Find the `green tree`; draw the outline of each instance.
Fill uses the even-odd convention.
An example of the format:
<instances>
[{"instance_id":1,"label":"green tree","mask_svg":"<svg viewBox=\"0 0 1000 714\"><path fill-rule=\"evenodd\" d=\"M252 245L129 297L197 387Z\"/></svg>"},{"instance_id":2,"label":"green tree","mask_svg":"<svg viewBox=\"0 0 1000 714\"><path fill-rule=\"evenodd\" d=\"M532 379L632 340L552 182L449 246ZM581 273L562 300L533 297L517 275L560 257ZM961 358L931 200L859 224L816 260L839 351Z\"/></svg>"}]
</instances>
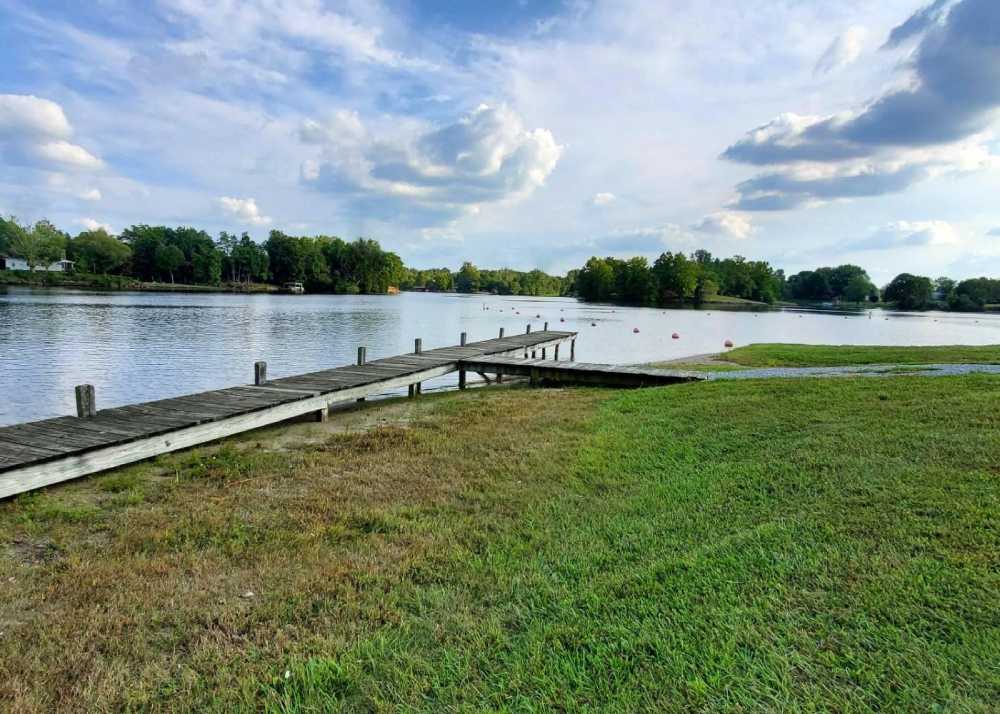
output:
<instances>
[{"instance_id":1,"label":"green tree","mask_svg":"<svg viewBox=\"0 0 1000 714\"><path fill-rule=\"evenodd\" d=\"M883 290L884 300L896 303L897 307L904 310L919 310L926 309L932 300L933 286L930 278L903 273L894 278L888 286Z\"/></svg>"},{"instance_id":2,"label":"green tree","mask_svg":"<svg viewBox=\"0 0 1000 714\"><path fill-rule=\"evenodd\" d=\"M595 257L591 257L577 275L576 293L585 300L594 301L606 301L612 299L615 285L614 271L608 260Z\"/></svg>"},{"instance_id":3,"label":"green tree","mask_svg":"<svg viewBox=\"0 0 1000 714\"><path fill-rule=\"evenodd\" d=\"M656 279L659 300L682 300L694 297L698 282L699 267L697 263L689 259L681 253L665 252L658 257L653 266L652 271Z\"/></svg>"},{"instance_id":4,"label":"green tree","mask_svg":"<svg viewBox=\"0 0 1000 714\"><path fill-rule=\"evenodd\" d=\"M475 292L479 290L481 277L479 269L470 262L464 262L458 272L455 278L455 288L458 292L467 293Z\"/></svg>"},{"instance_id":5,"label":"green tree","mask_svg":"<svg viewBox=\"0 0 1000 714\"><path fill-rule=\"evenodd\" d=\"M155 256L155 265L157 273L161 276L165 274L169 276L171 284L175 282L174 274L184 263L185 257L181 249L174 245L170 245L165 243L161 243L156 247Z\"/></svg>"},{"instance_id":6,"label":"green tree","mask_svg":"<svg viewBox=\"0 0 1000 714\"><path fill-rule=\"evenodd\" d=\"M131 257L131 250L128 245L110 235L103 229L81 232L69 243L68 252L71 259L77 262L77 268L85 272L103 274L114 273L126 266Z\"/></svg>"},{"instance_id":7,"label":"green tree","mask_svg":"<svg viewBox=\"0 0 1000 714\"><path fill-rule=\"evenodd\" d=\"M40 220L29 230L23 230L12 233L8 240L8 249L14 256L19 257L26 261L31 272L40 266L46 266L65 257L67 238L66 234L58 230L49 222L45 220Z\"/></svg>"},{"instance_id":8,"label":"green tree","mask_svg":"<svg viewBox=\"0 0 1000 714\"><path fill-rule=\"evenodd\" d=\"M849 302L861 303L868 299L874 286L871 283L866 274L854 274L849 280L842 292L843 299Z\"/></svg>"}]
</instances>

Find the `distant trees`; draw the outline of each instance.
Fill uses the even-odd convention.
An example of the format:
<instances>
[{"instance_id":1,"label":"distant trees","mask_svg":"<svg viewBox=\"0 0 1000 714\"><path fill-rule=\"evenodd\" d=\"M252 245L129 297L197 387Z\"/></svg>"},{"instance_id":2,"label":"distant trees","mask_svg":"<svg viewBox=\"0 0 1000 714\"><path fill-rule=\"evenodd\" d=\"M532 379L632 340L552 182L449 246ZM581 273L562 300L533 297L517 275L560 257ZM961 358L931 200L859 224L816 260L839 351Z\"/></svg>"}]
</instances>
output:
<instances>
[{"instance_id":1,"label":"distant trees","mask_svg":"<svg viewBox=\"0 0 1000 714\"><path fill-rule=\"evenodd\" d=\"M76 262L76 269L85 272L105 275L115 273L127 266L131 258L131 249L124 243L108 234L103 228L82 232L68 242L67 257Z\"/></svg>"},{"instance_id":2,"label":"distant trees","mask_svg":"<svg viewBox=\"0 0 1000 714\"><path fill-rule=\"evenodd\" d=\"M8 219L0 219L0 250L13 256L23 259L28 265L29 270L33 272L38 266L47 266L54 262L65 258L68 236L46 220L41 220L30 226L22 226L12 217Z\"/></svg>"},{"instance_id":3,"label":"distant trees","mask_svg":"<svg viewBox=\"0 0 1000 714\"><path fill-rule=\"evenodd\" d=\"M457 291L466 293L477 292L480 288L481 275L479 270L470 262L464 262L459 270L455 280L455 286Z\"/></svg>"},{"instance_id":4,"label":"distant trees","mask_svg":"<svg viewBox=\"0 0 1000 714\"><path fill-rule=\"evenodd\" d=\"M785 285L785 297L794 300L819 301L841 301L858 303L871 299L873 295L877 298L877 290L865 270L857 265L845 264L834 267L822 267L812 271L802 271L788 278Z\"/></svg>"},{"instance_id":5,"label":"distant trees","mask_svg":"<svg viewBox=\"0 0 1000 714\"><path fill-rule=\"evenodd\" d=\"M1000 305L1000 280L981 277L961 281L955 285L953 290L948 297L948 305L950 309L964 311L981 311L989 305Z\"/></svg>"},{"instance_id":6,"label":"distant trees","mask_svg":"<svg viewBox=\"0 0 1000 714\"><path fill-rule=\"evenodd\" d=\"M593 257L578 271L575 280L576 293L585 300L604 301L618 301L635 304L665 303L688 300L699 302L712 299L718 294L769 303L781 298L785 275L764 261L748 261L740 256L724 259L716 259L707 251L699 250L689 256L679 253L666 252L660 255L650 268L645 258L638 257L625 260L612 257L601 258Z\"/></svg>"},{"instance_id":7,"label":"distant trees","mask_svg":"<svg viewBox=\"0 0 1000 714\"><path fill-rule=\"evenodd\" d=\"M888 302L894 302L898 308L905 310L923 310L930 306L933 296L933 285L930 278L912 275L908 273L902 273L894 278L885 288L883 292L883 298Z\"/></svg>"}]
</instances>

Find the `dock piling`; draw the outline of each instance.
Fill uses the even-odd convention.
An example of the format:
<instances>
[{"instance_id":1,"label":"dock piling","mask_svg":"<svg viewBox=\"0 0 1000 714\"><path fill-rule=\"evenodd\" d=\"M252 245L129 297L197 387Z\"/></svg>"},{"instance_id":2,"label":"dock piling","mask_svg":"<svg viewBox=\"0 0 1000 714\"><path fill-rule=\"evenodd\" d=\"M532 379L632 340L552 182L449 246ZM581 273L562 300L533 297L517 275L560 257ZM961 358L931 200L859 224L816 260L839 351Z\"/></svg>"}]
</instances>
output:
<instances>
[{"instance_id":1,"label":"dock piling","mask_svg":"<svg viewBox=\"0 0 1000 714\"><path fill-rule=\"evenodd\" d=\"M504 327L500 327L499 330L499 339L500 339L504 338L505 329Z\"/></svg>"},{"instance_id":2,"label":"dock piling","mask_svg":"<svg viewBox=\"0 0 1000 714\"><path fill-rule=\"evenodd\" d=\"M95 417L97 413L96 404L96 397L93 385L87 384L75 386L75 395L76 401L77 417L82 418L88 418Z\"/></svg>"},{"instance_id":3,"label":"dock piling","mask_svg":"<svg viewBox=\"0 0 1000 714\"><path fill-rule=\"evenodd\" d=\"M367 349L366 346L359 346L357 349L357 366L363 366L367 361L366 353ZM357 402L364 402L366 398L362 397L357 399ZM321 419L317 418L317 421L324 421L327 419ZM326 410L323 410L323 414L326 415Z\"/></svg>"},{"instance_id":4,"label":"dock piling","mask_svg":"<svg viewBox=\"0 0 1000 714\"><path fill-rule=\"evenodd\" d=\"M417 382L409 386L409 396L413 397L422 394L422 386L421 382ZM422 354L422 338L415 338L414 343L414 354L418 355Z\"/></svg>"},{"instance_id":5,"label":"dock piling","mask_svg":"<svg viewBox=\"0 0 1000 714\"><path fill-rule=\"evenodd\" d=\"M575 361L575 339L571 339L570 342L570 361Z\"/></svg>"},{"instance_id":6,"label":"dock piling","mask_svg":"<svg viewBox=\"0 0 1000 714\"><path fill-rule=\"evenodd\" d=\"M462 390L466 389L467 376L465 369L460 368L458 374L458 388ZM460 335L460 346L464 347L467 343L467 333L463 331Z\"/></svg>"},{"instance_id":7,"label":"dock piling","mask_svg":"<svg viewBox=\"0 0 1000 714\"><path fill-rule=\"evenodd\" d=\"M267 361L258 361L254 363L254 386L261 386L267 383Z\"/></svg>"}]
</instances>

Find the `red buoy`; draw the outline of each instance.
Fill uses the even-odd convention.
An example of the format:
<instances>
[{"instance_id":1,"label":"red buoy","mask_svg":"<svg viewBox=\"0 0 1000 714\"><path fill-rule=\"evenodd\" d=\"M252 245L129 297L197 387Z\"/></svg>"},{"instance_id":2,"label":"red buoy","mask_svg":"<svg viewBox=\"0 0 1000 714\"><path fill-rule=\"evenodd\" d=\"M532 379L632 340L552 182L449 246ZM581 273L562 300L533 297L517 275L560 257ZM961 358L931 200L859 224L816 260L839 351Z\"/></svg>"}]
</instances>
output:
<instances>
[{"instance_id":1,"label":"red buoy","mask_svg":"<svg viewBox=\"0 0 1000 714\"><path fill-rule=\"evenodd\" d=\"M672 334L672 339L679 339L680 337L679 333L675 332L673 333Z\"/></svg>"},{"instance_id":2,"label":"red buoy","mask_svg":"<svg viewBox=\"0 0 1000 714\"><path fill-rule=\"evenodd\" d=\"M591 322L591 326L594 327L596 326L596 322Z\"/></svg>"},{"instance_id":3,"label":"red buoy","mask_svg":"<svg viewBox=\"0 0 1000 714\"><path fill-rule=\"evenodd\" d=\"M560 320L560 322L565 322L565 319L561 317Z\"/></svg>"},{"instance_id":4,"label":"red buoy","mask_svg":"<svg viewBox=\"0 0 1000 714\"><path fill-rule=\"evenodd\" d=\"M734 344L732 340L728 339L724 341L724 345L725 347L730 348L734 346Z\"/></svg>"},{"instance_id":5,"label":"red buoy","mask_svg":"<svg viewBox=\"0 0 1000 714\"><path fill-rule=\"evenodd\" d=\"M638 333L641 331L637 327L633 329L633 333Z\"/></svg>"}]
</instances>

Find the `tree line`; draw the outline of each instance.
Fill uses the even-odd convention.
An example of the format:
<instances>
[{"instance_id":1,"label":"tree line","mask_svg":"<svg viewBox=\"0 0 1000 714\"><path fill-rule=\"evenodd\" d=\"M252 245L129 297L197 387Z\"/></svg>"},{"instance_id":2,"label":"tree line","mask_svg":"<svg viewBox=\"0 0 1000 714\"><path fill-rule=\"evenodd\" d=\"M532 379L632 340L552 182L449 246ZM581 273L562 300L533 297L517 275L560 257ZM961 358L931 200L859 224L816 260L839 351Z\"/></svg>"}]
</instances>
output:
<instances>
[{"instance_id":1,"label":"tree line","mask_svg":"<svg viewBox=\"0 0 1000 714\"><path fill-rule=\"evenodd\" d=\"M621 302L642 305L665 304L680 302L700 303L710 301L719 295L768 303L778 301L783 296L784 274L765 261L749 261L741 256L722 259L714 258L709 251L699 250L687 256L680 252L664 252L650 265L645 257L635 257L628 259L591 257L575 275L575 292L584 300Z\"/></svg>"},{"instance_id":2,"label":"tree line","mask_svg":"<svg viewBox=\"0 0 1000 714\"><path fill-rule=\"evenodd\" d=\"M75 262L76 271L89 274L123 276L146 282L198 285L269 283L279 285L300 281L309 292L384 294L391 288L526 295L558 295L566 293L566 280L540 271L482 270L467 262L456 273L444 268L421 270L406 267L396 253L384 250L376 240L361 238L349 242L335 236L292 236L273 229L264 243L256 243L246 232L239 236L223 231L215 240L205 231L190 227L132 225L114 237L103 229L86 230L73 237L44 219L32 225L22 225L14 218L0 218L0 254L24 259L31 272L64 258Z\"/></svg>"}]
</instances>

